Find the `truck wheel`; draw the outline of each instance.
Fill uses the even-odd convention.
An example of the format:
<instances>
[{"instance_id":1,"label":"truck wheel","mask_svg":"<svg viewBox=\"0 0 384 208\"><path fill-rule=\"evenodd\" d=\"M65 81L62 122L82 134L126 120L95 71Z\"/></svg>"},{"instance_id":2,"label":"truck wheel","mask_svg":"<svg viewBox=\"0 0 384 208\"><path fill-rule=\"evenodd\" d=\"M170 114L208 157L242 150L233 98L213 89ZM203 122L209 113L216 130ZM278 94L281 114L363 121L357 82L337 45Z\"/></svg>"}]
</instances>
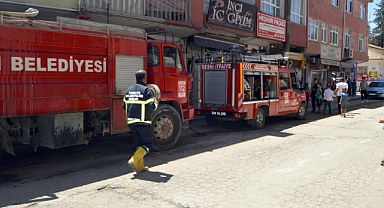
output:
<instances>
[{"instance_id":1,"label":"truck wheel","mask_svg":"<svg viewBox=\"0 0 384 208\"><path fill-rule=\"evenodd\" d=\"M301 103L301 104L296 115L296 118L300 120L302 120L306 118L306 105L303 103Z\"/></svg>"},{"instance_id":2,"label":"truck wheel","mask_svg":"<svg viewBox=\"0 0 384 208\"><path fill-rule=\"evenodd\" d=\"M170 149L176 144L180 137L181 132L182 128L182 124L181 119L179 114L175 108L169 105L164 104L160 105L153 115L152 126L154 132L155 138L152 144L153 151L162 151Z\"/></svg>"},{"instance_id":3,"label":"truck wheel","mask_svg":"<svg viewBox=\"0 0 384 208\"><path fill-rule=\"evenodd\" d=\"M254 120L252 125L251 126L252 129L262 129L264 127L266 118L266 114L264 109L263 108L259 108L257 114L256 118Z\"/></svg>"},{"instance_id":4,"label":"truck wheel","mask_svg":"<svg viewBox=\"0 0 384 208\"><path fill-rule=\"evenodd\" d=\"M206 121L208 124L209 125L217 125L221 122L217 120L212 117L214 116L208 115L206 117L205 115Z\"/></svg>"}]
</instances>

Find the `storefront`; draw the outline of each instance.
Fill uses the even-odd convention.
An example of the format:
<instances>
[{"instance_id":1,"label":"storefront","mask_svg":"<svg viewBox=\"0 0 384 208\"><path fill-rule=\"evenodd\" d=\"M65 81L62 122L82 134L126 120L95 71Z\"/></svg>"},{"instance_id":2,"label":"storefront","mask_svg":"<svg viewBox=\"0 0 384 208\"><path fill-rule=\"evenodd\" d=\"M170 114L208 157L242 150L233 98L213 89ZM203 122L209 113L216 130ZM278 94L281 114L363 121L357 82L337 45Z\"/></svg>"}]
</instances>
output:
<instances>
[{"instance_id":1,"label":"storefront","mask_svg":"<svg viewBox=\"0 0 384 208\"><path fill-rule=\"evenodd\" d=\"M342 77L346 78L350 78L351 80L356 79L357 79L357 64L355 63L345 62L341 62L341 67Z\"/></svg>"},{"instance_id":2,"label":"storefront","mask_svg":"<svg viewBox=\"0 0 384 208\"><path fill-rule=\"evenodd\" d=\"M330 78L332 78L337 81L338 80L343 76L340 70L341 56L341 48L327 45L321 45L321 51L320 58L321 56L320 63L320 68L322 72L322 76L321 81L325 83L327 83L328 82Z\"/></svg>"}]
</instances>

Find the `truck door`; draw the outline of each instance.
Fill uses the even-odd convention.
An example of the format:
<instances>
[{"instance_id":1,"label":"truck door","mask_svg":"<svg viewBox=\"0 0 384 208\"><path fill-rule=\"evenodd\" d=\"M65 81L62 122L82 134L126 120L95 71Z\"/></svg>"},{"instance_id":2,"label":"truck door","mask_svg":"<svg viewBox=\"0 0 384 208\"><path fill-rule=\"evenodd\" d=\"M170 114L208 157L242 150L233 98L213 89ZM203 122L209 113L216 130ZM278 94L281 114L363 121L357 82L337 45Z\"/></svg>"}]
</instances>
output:
<instances>
[{"instance_id":1,"label":"truck door","mask_svg":"<svg viewBox=\"0 0 384 208\"><path fill-rule=\"evenodd\" d=\"M287 72L279 72L279 113L285 112L293 110L291 102L292 94L291 83L290 74Z\"/></svg>"},{"instance_id":2,"label":"truck door","mask_svg":"<svg viewBox=\"0 0 384 208\"><path fill-rule=\"evenodd\" d=\"M293 109L298 110L299 106L300 103L301 105L301 96L302 92L300 88L301 88L301 83L295 72L290 72L290 76L292 84L292 94L291 98L292 102L291 101L292 107Z\"/></svg>"},{"instance_id":3,"label":"truck door","mask_svg":"<svg viewBox=\"0 0 384 208\"><path fill-rule=\"evenodd\" d=\"M184 61L182 57L180 48L176 47L170 44L163 46L163 61L165 81L164 91L173 93L181 104L188 103L188 90L191 83L188 83L188 79L188 75L186 71Z\"/></svg>"}]
</instances>

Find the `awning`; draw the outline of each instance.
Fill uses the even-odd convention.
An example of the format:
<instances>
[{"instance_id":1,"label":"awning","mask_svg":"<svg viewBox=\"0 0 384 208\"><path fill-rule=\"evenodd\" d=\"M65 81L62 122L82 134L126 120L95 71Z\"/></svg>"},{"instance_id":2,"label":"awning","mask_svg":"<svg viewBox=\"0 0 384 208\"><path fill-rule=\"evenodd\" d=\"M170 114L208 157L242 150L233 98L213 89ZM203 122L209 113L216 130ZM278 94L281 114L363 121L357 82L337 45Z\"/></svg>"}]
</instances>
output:
<instances>
[{"instance_id":1,"label":"awning","mask_svg":"<svg viewBox=\"0 0 384 208\"><path fill-rule=\"evenodd\" d=\"M213 39L205 37L199 36L194 36L193 44L205 47L214 48L224 50L233 50L234 48L234 46L239 48L240 51L243 52L245 51L245 45L242 44L225 41Z\"/></svg>"},{"instance_id":2,"label":"awning","mask_svg":"<svg viewBox=\"0 0 384 208\"><path fill-rule=\"evenodd\" d=\"M299 61L301 63L299 64L301 69L305 69L305 58L304 54L300 53L290 52L284 52L284 57L288 57L289 60L295 61Z\"/></svg>"}]
</instances>

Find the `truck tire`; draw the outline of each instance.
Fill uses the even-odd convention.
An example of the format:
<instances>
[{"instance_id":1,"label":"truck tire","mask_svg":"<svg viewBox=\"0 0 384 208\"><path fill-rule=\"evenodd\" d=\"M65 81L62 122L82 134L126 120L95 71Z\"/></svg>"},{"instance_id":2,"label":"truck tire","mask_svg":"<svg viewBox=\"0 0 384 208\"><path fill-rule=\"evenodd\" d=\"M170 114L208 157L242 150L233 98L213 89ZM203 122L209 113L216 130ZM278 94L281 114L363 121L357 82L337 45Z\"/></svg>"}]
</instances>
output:
<instances>
[{"instance_id":1,"label":"truck tire","mask_svg":"<svg viewBox=\"0 0 384 208\"><path fill-rule=\"evenodd\" d=\"M252 123L251 128L256 130L258 129L262 129L264 127L266 119L266 114L264 109L263 108L259 108L257 114L255 119L254 117L253 125Z\"/></svg>"},{"instance_id":2,"label":"truck tire","mask_svg":"<svg viewBox=\"0 0 384 208\"><path fill-rule=\"evenodd\" d=\"M300 120L302 120L306 119L306 107L305 103L301 103L301 104L296 115L296 118Z\"/></svg>"},{"instance_id":3,"label":"truck tire","mask_svg":"<svg viewBox=\"0 0 384 208\"><path fill-rule=\"evenodd\" d=\"M155 151L162 151L170 149L177 143L180 137L181 132L182 128L182 124L181 119L179 114L175 108L171 106L166 104L161 104L158 108L154 113L152 119L153 117L152 124L152 128L154 132L155 138L152 144L152 149Z\"/></svg>"},{"instance_id":4,"label":"truck tire","mask_svg":"<svg viewBox=\"0 0 384 208\"><path fill-rule=\"evenodd\" d=\"M217 120L212 117L214 116L208 115L206 116L205 116L207 124L212 126L217 125L221 122Z\"/></svg>"}]
</instances>

